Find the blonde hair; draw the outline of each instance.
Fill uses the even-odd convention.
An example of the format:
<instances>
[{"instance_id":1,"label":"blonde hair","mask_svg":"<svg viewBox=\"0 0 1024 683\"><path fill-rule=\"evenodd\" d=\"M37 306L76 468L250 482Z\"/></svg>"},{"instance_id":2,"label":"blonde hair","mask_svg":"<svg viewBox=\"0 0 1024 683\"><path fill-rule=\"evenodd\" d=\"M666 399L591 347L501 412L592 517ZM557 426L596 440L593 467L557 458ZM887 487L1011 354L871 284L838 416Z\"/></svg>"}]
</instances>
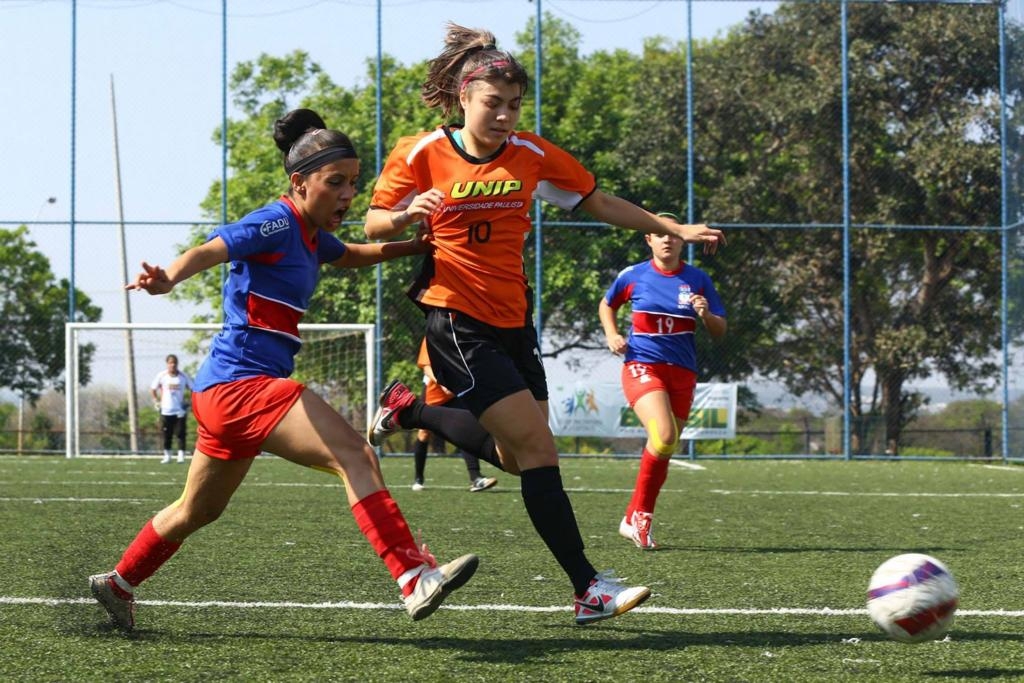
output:
<instances>
[{"instance_id":1,"label":"blonde hair","mask_svg":"<svg viewBox=\"0 0 1024 683\"><path fill-rule=\"evenodd\" d=\"M525 94L528 83L527 71L510 53L497 49L495 36L489 31L482 29L471 29L449 22L446 27L445 48L440 54L429 62L428 75L421 88L421 98L430 108L440 108L447 119L455 112L461 113L460 92L477 80L505 82L520 85Z\"/></svg>"}]
</instances>

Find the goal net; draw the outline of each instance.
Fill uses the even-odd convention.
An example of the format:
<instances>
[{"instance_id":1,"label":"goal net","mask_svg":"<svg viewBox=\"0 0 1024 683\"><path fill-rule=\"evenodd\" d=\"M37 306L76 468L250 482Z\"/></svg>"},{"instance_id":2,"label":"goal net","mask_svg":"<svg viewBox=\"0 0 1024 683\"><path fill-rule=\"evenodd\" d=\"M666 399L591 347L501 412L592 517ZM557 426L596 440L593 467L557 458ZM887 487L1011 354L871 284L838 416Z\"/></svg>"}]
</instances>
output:
<instances>
[{"instance_id":1,"label":"goal net","mask_svg":"<svg viewBox=\"0 0 1024 683\"><path fill-rule=\"evenodd\" d=\"M163 444L159 413L149 390L154 379L165 367L168 354L177 355L180 369L194 378L214 336L222 327L218 324L70 323L65 325L66 433L66 458L87 454L134 454L161 453ZM374 325L364 324L299 324L304 346L295 358L295 370L291 378L303 383L340 412L357 430L367 427L370 419L369 406L373 405ZM191 453L195 443L195 420L188 411L186 452Z\"/></svg>"}]
</instances>

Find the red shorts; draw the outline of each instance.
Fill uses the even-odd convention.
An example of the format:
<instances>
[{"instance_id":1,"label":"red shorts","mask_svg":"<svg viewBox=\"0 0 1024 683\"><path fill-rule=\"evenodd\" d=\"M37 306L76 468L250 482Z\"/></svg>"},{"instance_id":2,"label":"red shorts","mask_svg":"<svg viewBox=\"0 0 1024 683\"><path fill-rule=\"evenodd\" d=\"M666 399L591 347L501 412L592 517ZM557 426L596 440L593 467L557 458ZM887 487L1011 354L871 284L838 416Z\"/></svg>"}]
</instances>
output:
<instances>
[{"instance_id":1,"label":"red shorts","mask_svg":"<svg viewBox=\"0 0 1024 683\"><path fill-rule=\"evenodd\" d=\"M261 445L299 397L306 386L291 379L259 376L217 385L192 395L193 412L198 423L196 449L204 454L214 458L229 460L252 458L260 453Z\"/></svg>"},{"instance_id":2,"label":"red shorts","mask_svg":"<svg viewBox=\"0 0 1024 683\"><path fill-rule=\"evenodd\" d=\"M662 391L668 394L673 414L682 421L688 419L693 400L697 376L692 370L665 363L645 363L631 361L624 363L621 376L624 393L631 409L643 395L653 391Z\"/></svg>"}]
</instances>

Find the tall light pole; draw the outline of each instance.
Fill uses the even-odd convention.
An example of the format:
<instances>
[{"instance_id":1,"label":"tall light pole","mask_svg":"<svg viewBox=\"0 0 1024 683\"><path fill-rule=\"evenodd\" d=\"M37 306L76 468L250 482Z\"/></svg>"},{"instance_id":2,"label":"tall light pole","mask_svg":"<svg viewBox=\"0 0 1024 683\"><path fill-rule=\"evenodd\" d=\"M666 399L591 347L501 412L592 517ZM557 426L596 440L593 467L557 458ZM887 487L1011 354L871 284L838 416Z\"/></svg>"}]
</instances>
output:
<instances>
[{"instance_id":1,"label":"tall light pole","mask_svg":"<svg viewBox=\"0 0 1024 683\"><path fill-rule=\"evenodd\" d=\"M115 187L119 224L119 237L122 277L122 285L128 285L128 274L125 229L121 180L116 105L113 73L110 77L110 91L113 126L113 146ZM125 338L126 395L129 424L129 449L134 455L139 452L138 434L139 430L133 334L131 329L125 329ZM128 290L122 287L123 311L126 323L132 323L130 298Z\"/></svg>"}]
</instances>

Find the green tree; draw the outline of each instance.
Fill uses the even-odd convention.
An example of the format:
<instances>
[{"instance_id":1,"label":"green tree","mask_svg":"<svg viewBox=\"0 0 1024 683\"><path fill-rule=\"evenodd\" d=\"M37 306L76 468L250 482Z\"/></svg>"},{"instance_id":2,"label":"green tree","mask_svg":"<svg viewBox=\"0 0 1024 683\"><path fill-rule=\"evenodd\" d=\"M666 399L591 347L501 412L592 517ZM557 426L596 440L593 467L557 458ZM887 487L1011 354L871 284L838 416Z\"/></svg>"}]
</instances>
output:
<instances>
[{"instance_id":1,"label":"green tree","mask_svg":"<svg viewBox=\"0 0 1024 683\"><path fill-rule=\"evenodd\" d=\"M22 226L14 230L0 229L0 280L5 284L0 291L0 321L5 332L0 338L0 356L5 360L0 366L0 387L10 389L33 404L48 385L63 391L65 362L64 325L68 320L68 302L70 285L66 278L56 282L48 260L28 237L28 227ZM99 320L102 312L83 292L75 290L76 313L74 322L93 322ZM80 350L80 384L88 384L90 377L90 365L95 349L93 345L81 345Z\"/></svg>"},{"instance_id":2,"label":"green tree","mask_svg":"<svg viewBox=\"0 0 1024 683\"><path fill-rule=\"evenodd\" d=\"M954 455L979 457L995 455L1001 448L1001 407L999 403L985 399L969 399L950 402L939 411L921 415L908 425L905 442L908 447L918 446L934 448L940 446Z\"/></svg>"},{"instance_id":3,"label":"green tree","mask_svg":"<svg viewBox=\"0 0 1024 683\"><path fill-rule=\"evenodd\" d=\"M18 408L14 403L0 403L0 449L8 450L13 449L17 446L17 420Z\"/></svg>"},{"instance_id":4,"label":"green tree","mask_svg":"<svg viewBox=\"0 0 1024 683\"><path fill-rule=\"evenodd\" d=\"M843 360L842 239L837 229L736 231L729 249L716 262L720 273L743 273L743 287L729 290L740 319L731 318L731 330L750 326L761 339L745 346L752 368L783 383L795 393L813 392L842 405L844 371L851 373L853 418L882 416L887 451L898 452L901 431L924 400L905 386L908 381L941 372L955 388L982 391L997 380L998 365L990 359L999 345L998 234L976 230L923 229L927 226L999 224L998 51L994 6L859 5L850 14L851 214L855 223L923 226L919 231L860 229L851 237L850 365ZM697 53L698 155L701 160L699 217L724 222L838 224L842 216L840 8L830 4L783 4L773 15L753 14L745 25Z\"/></svg>"}]
</instances>

